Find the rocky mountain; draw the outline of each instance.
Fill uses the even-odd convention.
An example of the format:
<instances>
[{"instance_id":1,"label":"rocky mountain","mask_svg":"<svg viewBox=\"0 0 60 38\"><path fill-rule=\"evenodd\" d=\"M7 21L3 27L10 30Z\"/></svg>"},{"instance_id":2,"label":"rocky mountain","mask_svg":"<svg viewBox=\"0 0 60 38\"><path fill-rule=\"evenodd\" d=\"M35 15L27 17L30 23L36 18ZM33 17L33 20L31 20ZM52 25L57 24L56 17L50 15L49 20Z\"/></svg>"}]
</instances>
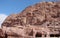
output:
<instances>
[{"instance_id":1,"label":"rocky mountain","mask_svg":"<svg viewBox=\"0 0 60 38\"><path fill-rule=\"evenodd\" d=\"M13 14L7 17L3 23L1 27L2 27L3 34L5 34L5 37L8 38L19 38L17 37L21 38L25 37L23 38L29 38L42 37L60 37L60 2L41 2L39 3L38 3L34 5L28 7L24 9L21 13L15 14Z\"/></svg>"}]
</instances>

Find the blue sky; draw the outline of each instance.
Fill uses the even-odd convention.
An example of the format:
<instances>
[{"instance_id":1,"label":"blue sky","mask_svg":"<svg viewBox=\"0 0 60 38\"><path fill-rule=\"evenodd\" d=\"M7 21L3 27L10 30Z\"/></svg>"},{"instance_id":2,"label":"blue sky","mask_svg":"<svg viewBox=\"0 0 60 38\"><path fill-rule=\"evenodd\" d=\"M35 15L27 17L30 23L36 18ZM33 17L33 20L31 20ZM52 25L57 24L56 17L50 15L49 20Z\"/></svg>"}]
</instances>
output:
<instances>
[{"instance_id":1,"label":"blue sky","mask_svg":"<svg viewBox=\"0 0 60 38\"><path fill-rule=\"evenodd\" d=\"M1 26L1 25L8 15L15 13L19 13L27 7L31 5L35 4L39 2L42 2L43 0L4 0L0 0L0 28ZM55 1L53 0L45 0L43 1Z\"/></svg>"},{"instance_id":2,"label":"blue sky","mask_svg":"<svg viewBox=\"0 0 60 38\"><path fill-rule=\"evenodd\" d=\"M41 0L0 0L0 13L7 14L8 15L14 13L18 13L25 9L27 6L34 4L40 1Z\"/></svg>"},{"instance_id":3,"label":"blue sky","mask_svg":"<svg viewBox=\"0 0 60 38\"><path fill-rule=\"evenodd\" d=\"M4 14L9 15L13 13L18 13L25 9L25 8L38 2L40 2L44 0L0 0L0 14ZM49 1L49 0L45 0L45 1ZM52 0L50 0L50 1L54 1Z\"/></svg>"}]
</instances>

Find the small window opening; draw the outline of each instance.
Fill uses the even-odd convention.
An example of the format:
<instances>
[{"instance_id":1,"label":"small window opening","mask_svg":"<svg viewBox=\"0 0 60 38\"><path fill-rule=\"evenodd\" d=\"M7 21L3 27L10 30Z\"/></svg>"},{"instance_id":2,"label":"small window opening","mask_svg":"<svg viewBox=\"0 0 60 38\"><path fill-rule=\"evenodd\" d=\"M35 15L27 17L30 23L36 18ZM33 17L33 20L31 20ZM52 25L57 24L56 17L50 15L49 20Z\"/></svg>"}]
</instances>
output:
<instances>
[{"instance_id":1,"label":"small window opening","mask_svg":"<svg viewBox=\"0 0 60 38\"><path fill-rule=\"evenodd\" d=\"M50 37L54 37L54 34L50 34Z\"/></svg>"},{"instance_id":2,"label":"small window opening","mask_svg":"<svg viewBox=\"0 0 60 38\"><path fill-rule=\"evenodd\" d=\"M60 34L51 34L50 37L60 37Z\"/></svg>"},{"instance_id":3,"label":"small window opening","mask_svg":"<svg viewBox=\"0 0 60 38\"><path fill-rule=\"evenodd\" d=\"M42 37L42 34L37 32L35 36L38 37Z\"/></svg>"},{"instance_id":4,"label":"small window opening","mask_svg":"<svg viewBox=\"0 0 60 38\"><path fill-rule=\"evenodd\" d=\"M5 38L7 38L8 37L6 33L5 34Z\"/></svg>"},{"instance_id":5,"label":"small window opening","mask_svg":"<svg viewBox=\"0 0 60 38\"><path fill-rule=\"evenodd\" d=\"M60 37L60 34L55 34L55 37Z\"/></svg>"}]
</instances>

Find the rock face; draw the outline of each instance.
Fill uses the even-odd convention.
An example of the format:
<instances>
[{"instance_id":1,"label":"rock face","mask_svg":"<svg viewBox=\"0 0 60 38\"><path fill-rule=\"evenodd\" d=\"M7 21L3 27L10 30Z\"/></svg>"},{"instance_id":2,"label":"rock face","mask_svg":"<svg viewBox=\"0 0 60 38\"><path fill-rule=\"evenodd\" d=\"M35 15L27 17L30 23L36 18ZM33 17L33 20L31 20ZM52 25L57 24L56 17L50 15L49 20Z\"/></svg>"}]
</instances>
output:
<instances>
[{"instance_id":1,"label":"rock face","mask_svg":"<svg viewBox=\"0 0 60 38\"><path fill-rule=\"evenodd\" d=\"M3 33L2 29L0 27L0 38L4 38L5 36Z\"/></svg>"},{"instance_id":2,"label":"rock face","mask_svg":"<svg viewBox=\"0 0 60 38\"><path fill-rule=\"evenodd\" d=\"M3 32L5 35L6 36L8 37L6 38L17 38L15 37L24 38L22 37L26 38L30 38L41 37L59 37L60 35L60 2L40 2L42 3L38 3L32 6L27 7L27 8L20 13L18 14L13 14L7 17L5 21L3 22L2 27Z\"/></svg>"}]
</instances>

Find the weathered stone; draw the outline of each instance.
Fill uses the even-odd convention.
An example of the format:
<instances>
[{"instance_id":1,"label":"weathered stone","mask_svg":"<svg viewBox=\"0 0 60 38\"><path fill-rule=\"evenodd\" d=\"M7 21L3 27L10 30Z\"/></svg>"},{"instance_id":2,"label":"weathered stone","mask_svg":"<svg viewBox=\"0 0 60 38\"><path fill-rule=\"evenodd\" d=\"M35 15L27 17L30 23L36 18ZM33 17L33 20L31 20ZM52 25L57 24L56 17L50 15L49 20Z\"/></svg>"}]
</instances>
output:
<instances>
[{"instance_id":1,"label":"weathered stone","mask_svg":"<svg viewBox=\"0 0 60 38\"><path fill-rule=\"evenodd\" d=\"M19 37L24 38L22 37L26 38L30 38L34 37L32 38L39 37L50 37L52 34L54 37L54 34L57 38L57 34L59 38L60 34L60 1L59 3L55 2L40 2L42 3L38 3L32 6L27 7L25 10L18 14L13 14L7 17L5 21L3 22L2 27L3 33L7 35L8 37L9 38L16 38L14 37L21 38Z\"/></svg>"}]
</instances>

